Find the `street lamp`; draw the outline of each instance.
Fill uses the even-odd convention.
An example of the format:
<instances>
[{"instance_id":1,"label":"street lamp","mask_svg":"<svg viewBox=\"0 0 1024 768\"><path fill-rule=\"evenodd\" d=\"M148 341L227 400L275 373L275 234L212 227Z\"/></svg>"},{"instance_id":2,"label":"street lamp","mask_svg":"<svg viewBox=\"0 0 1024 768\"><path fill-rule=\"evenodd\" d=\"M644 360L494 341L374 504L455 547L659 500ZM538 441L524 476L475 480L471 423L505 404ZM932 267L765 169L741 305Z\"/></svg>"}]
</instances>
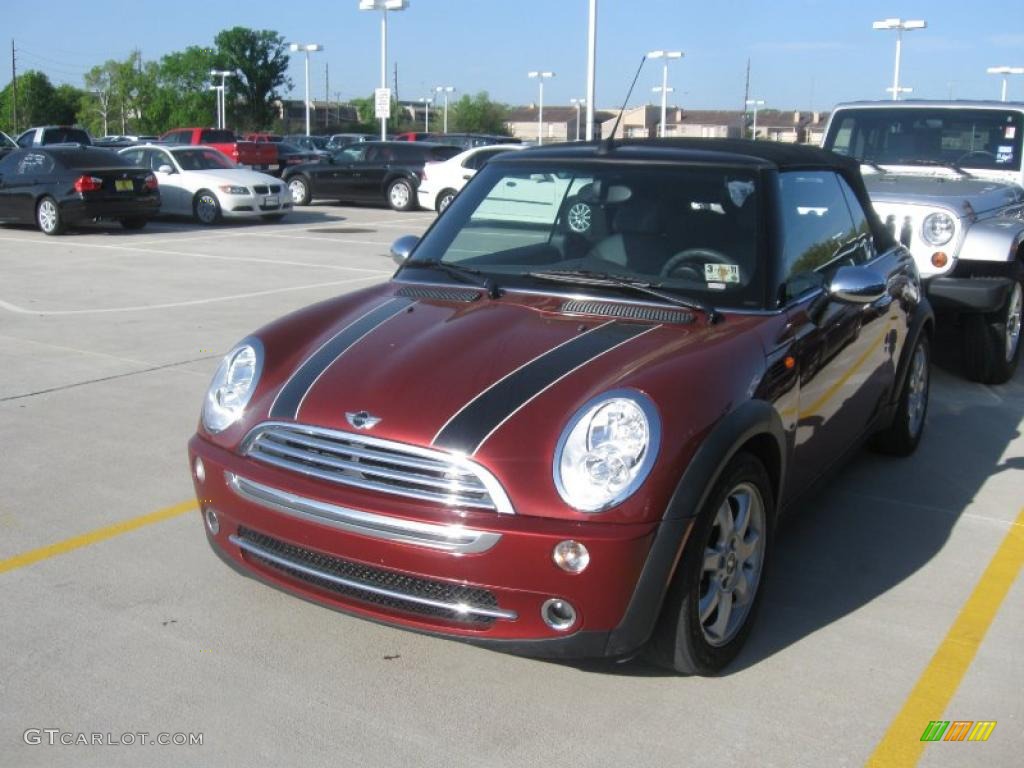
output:
<instances>
[{"instance_id":1,"label":"street lamp","mask_svg":"<svg viewBox=\"0 0 1024 768\"><path fill-rule=\"evenodd\" d=\"M424 129L425 133L429 133L429 127L430 105L433 97L425 97L420 99L420 102L425 104L425 124Z\"/></svg>"},{"instance_id":2,"label":"street lamp","mask_svg":"<svg viewBox=\"0 0 1024 768\"><path fill-rule=\"evenodd\" d=\"M388 11L399 11L406 10L409 6L408 0L359 0L359 11L382 11L381 32L381 90L387 90L387 17ZM387 132L387 117L381 116L381 141L386 140Z\"/></svg>"},{"instance_id":3,"label":"street lamp","mask_svg":"<svg viewBox=\"0 0 1024 768\"><path fill-rule=\"evenodd\" d=\"M1001 101L1007 102L1007 79L1008 75L1020 75L1024 74L1024 67L996 66L998 67L990 67L986 70L988 74L993 74L1002 75Z\"/></svg>"},{"instance_id":4,"label":"street lamp","mask_svg":"<svg viewBox=\"0 0 1024 768\"><path fill-rule=\"evenodd\" d=\"M586 99L571 98L570 103L576 107L576 123L575 140L580 141L580 128L581 106L586 105Z\"/></svg>"},{"instance_id":5,"label":"street lamp","mask_svg":"<svg viewBox=\"0 0 1024 768\"><path fill-rule=\"evenodd\" d=\"M305 122L306 136L310 136L310 109L309 86L309 53L323 51L323 46L319 44L307 44L291 43L289 47L292 52L296 52L303 51L305 55Z\"/></svg>"},{"instance_id":6,"label":"street lamp","mask_svg":"<svg viewBox=\"0 0 1024 768\"><path fill-rule=\"evenodd\" d=\"M661 109L660 136L665 137L667 104L667 94L672 91L668 87L667 81L668 63L669 59L681 59L685 54L681 51L668 51L659 50L648 52L647 58L652 59L664 58L662 87L659 89L655 87L654 91L661 90Z\"/></svg>"},{"instance_id":7,"label":"street lamp","mask_svg":"<svg viewBox=\"0 0 1024 768\"><path fill-rule=\"evenodd\" d=\"M235 75L234 71L224 70L211 70L209 74L213 77L221 77L221 82L220 86L212 86L210 89L218 91L217 102L218 124L217 126L220 130L226 128L226 77Z\"/></svg>"},{"instance_id":8,"label":"street lamp","mask_svg":"<svg viewBox=\"0 0 1024 768\"><path fill-rule=\"evenodd\" d=\"M753 114L752 137L755 141L757 138L757 116L759 107L764 106L765 101L760 99L750 99L745 102L748 107L753 105Z\"/></svg>"},{"instance_id":9,"label":"street lamp","mask_svg":"<svg viewBox=\"0 0 1024 768\"><path fill-rule=\"evenodd\" d=\"M889 18L884 20L873 22L872 28L878 30L896 30L897 34L893 84L891 90L894 101L899 99L901 91L899 84L902 32L926 28L926 20L904 20L897 18Z\"/></svg>"},{"instance_id":10,"label":"street lamp","mask_svg":"<svg viewBox=\"0 0 1024 768\"><path fill-rule=\"evenodd\" d=\"M586 96L587 115L586 138L588 142L593 139L595 99L596 45L597 10L597 0L589 0L588 29L587 85Z\"/></svg>"},{"instance_id":11,"label":"street lamp","mask_svg":"<svg viewBox=\"0 0 1024 768\"><path fill-rule=\"evenodd\" d=\"M449 95L456 90L453 86L437 86L433 89L435 93L444 93L444 106L443 129L444 134L448 134L448 111Z\"/></svg>"},{"instance_id":12,"label":"street lamp","mask_svg":"<svg viewBox=\"0 0 1024 768\"><path fill-rule=\"evenodd\" d=\"M555 77L555 73L548 71L532 71L528 73L528 77L532 79L538 79L539 83L539 101L538 124L538 146L543 145L543 92L544 80Z\"/></svg>"},{"instance_id":13,"label":"street lamp","mask_svg":"<svg viewBox=\"0 0 1024 768\"><path fill-rule=\"evenodd\" d=\"M913 92L913 87L900 86L898 90L898 94L909 94ZM894 88L889 87L885 89L887 93L892 93Z\"/></svg>"}]
</instances>

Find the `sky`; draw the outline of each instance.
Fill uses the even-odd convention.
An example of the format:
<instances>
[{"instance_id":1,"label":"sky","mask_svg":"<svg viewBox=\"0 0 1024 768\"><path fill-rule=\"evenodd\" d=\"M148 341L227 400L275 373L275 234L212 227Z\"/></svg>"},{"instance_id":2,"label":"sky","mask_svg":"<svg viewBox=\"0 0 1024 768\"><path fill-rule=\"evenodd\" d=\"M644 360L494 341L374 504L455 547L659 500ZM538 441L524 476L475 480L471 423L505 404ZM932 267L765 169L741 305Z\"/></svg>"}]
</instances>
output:
<instances>
[{"instance_id":1,"label":"sky","mask_svg":"<svg viewBox=\"0 0 1024 768\"><path fill-rule=\"evenodd\" d=\"M999 98L1001 79L984 71L992 65L1024 66L1024 4L1017 0L929 0L598 0L596 104L600 109L621 105L644 52L659 49L684 51L684 59L669 63L670 103L690 109L739 109L743 103L746 66L750 59L750 97L764 100L768 109L827 110L841 100L885 98L892 80L896 34L872 30L871 21L892 17L927 20L928 29L904 33L900 85L913 87L913 98ZM322 99L327 85L332 99L368 96L379 84L380 13L358 11L358 0L232 0L225 2L130 0L50 0L44 13L26 13L24 4L0 0L4 52L0 73L5 82L10 79L10 38L14 38L19 70L39 69L56 81L82 85L82 73L109 58L123 59L136 47L147 61L191 45L209 46L218 31L237 25L277 31L289 41L323 44L325 51L311 55L311 92ZM404 100L429 96L436 85L455 86L458 95L486 91L496 100L517 106L537 101L538 83L526 77L529 70L551 70L557 75L545 83L545 105L568 105L569 99L585 97L588 0L410 0L408 10L389 14L389 85L397 62L399 96ZM652 88L661 83L661 62L649 60L642 71L629 105L661 102ZM289 69L294 97L302 99L303 58L296 54ZM1024 101L1024 76L1010 77L1009 99Z\"/></svg>"}]
</instances>

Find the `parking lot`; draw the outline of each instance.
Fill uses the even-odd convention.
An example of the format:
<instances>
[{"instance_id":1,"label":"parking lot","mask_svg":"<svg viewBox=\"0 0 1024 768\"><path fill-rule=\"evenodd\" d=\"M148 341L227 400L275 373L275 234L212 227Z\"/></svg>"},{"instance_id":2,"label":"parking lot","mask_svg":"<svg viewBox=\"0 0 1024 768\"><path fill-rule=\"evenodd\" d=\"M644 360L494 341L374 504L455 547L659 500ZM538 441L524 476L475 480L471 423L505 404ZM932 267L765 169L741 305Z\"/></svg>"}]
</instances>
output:
<instances>
[{"instance_id":1,"label":"parking lot","mask_svg":"<svg viewBox=\"0 0 1024 768\"><path fill-rule=\"evenodd\" d=\"M139 233L101 225L57 239L28 228L0 228L0 555L0 766L319 764L442 766L465 765L720 765L733 761L775 766L905 764L921 750L921 766L1019 765L1024 721L1024 584L1018 575L1020 546L1000 547L1024 531L1024 370L1002 388L971 384L958 375L954 358L935 370L926 434L916 455L900 460L861 452L782 530L759 621L738 663L717 679L671 677L641 662L562 665L511 656L366 622L286 595L232 572L209 550L194 501L185 452L211 374L224 350L257 327L299 307L388 279L393 270L387 247L399 235L424 231L435 215L315 204L275 224L200 226L160 220ZM997 721L987 743L919 742L929 720ZM28 729L59 729L60 733L150 734L138 744L29 744ZM202 745L148 745L157 733L202 734Z\"/></svg>"}]
</instances>

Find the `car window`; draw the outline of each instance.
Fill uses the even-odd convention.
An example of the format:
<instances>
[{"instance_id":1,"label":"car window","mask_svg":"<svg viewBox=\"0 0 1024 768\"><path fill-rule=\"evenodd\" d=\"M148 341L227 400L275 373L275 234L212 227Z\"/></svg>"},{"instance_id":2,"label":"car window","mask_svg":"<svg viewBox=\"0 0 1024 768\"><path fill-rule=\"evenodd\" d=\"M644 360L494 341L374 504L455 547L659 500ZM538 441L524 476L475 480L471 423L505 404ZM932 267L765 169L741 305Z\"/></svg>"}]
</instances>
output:
<instances>
[{"instance_id":1,"label":"car window","mask_svg":"<svg viewBox=\"0 0 1024 768\"><path fill-rule=\"evenodd\" d=\"M134 166L144 167L146 165L145 160L146 154L144 150L133 150L120 153L118 154L130 164Z\"/></svg>"},{"instance_id":2,"label":"car window","mask_svg":"<svg viewBox=\"0 0 1024 768\"><path fill-rule=\"evenodd\" d=\"M18 176L35 176L48 174L54 170L54 161L49 155L37 152L27 152L20 157L16 165L14 173Z\"/></svg>"},{"instance_id":3,"label":"car window","mask_svg":"<svg viewBox=\"0 0 1024 768\"><path fill-rule=\"evenodd\" d=\"M862 264L874 258L877 254L874 244L873 235L869 221L855 193L842 176L836 176L852 219L854 236L861 236L866 246L854 252L852 259L854 264Z\"/></svg>"},{"instance_id":4,"label":"car window","mask_svg":"<svg viewBox=\"0 0 1024 768\"><path fill-rule=\"evenodd\" d=\"M223 153L211 148L183 148L174 152L178 164L183 171L230 169L236 167Z\"/></svg>"},{"instance_id":5,"label":"car window","mask_svg":"<svg viewBox=\"0 0 1024 768\"><path fill-rule=\"evenodd\" d=\"M463 151L460 147L450 146L431 147L427 154L427 159L434 161L442 161L453 157Z\"/></svg>"},{"instance_id":6,"label":"car window","mask_svg":"<svg viewBox=\"0 0 1024 768\"><path fill-rule=\"evenodd\" d=\"M783 261L784 297L790 299L823 285L834 268L849 263L853 245L863 237L855 225L838 178L835 173L823 171L795 171L780 174L780 201L783 232Z\"/></svg>"},{"instance_id":7,"label":"car window","mask_svg":"<svg viewBox=\"0 0 1024 768\"><path fill-rule=\"evenodd\" d=\"M69 143L92 144L88 135L84 130L71 128L53 128L44 130L41 143L45 145L60 143Z\"/></svg>"},{"instance_id":8,"label":"car window","mask_svg":"<svg viewBox=\"0 0 1024 768\"><path fill-rule=\"evenodd\" d=\"M147 164L150 169L157 172L162 166L170 166L173 170L175 166L170 153L162 150L156 150L152 149L147 151Z\"/></svg>"},{"instance_id":9,"label":"car window","mask_svg":"<svg viewBox=\"0 0 1024 768\"><path fill-rule=\"evenodd\" d=\"M82 169L112 167L128 167L130 163L114 151L100 148L92 148L72 149L55 149L51 150L54 157L63 167L70 169Z\"/></svg>"},{"instance_id":10,"label":"car window","mask_svg":"<svg viewBox=\"0 0 1024 768\"><path fill-rule=\"evenodd\" d=\"M23 148L27 148L32 146L36 131L32 129L25 132L18 137L17 144Z\"/></svg>"},{"instance_id":11,"label":"car window","mask_svg":"<svg viewBox=\"0 0 1024 768\"><path fill-rule=\"evenodd\" d=\"M357 145L351 145L335 153L332 158L334 162L340 164L358 162L364 162L367 153L365 148Z\"/></svg>"}]
</instances>

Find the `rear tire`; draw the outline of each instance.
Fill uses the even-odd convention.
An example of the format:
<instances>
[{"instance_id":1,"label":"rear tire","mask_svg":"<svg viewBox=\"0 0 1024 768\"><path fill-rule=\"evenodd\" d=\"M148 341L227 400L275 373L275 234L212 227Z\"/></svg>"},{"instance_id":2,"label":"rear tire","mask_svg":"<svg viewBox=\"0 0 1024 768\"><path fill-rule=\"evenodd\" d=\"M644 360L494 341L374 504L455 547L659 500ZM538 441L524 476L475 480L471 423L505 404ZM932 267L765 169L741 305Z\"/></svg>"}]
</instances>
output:
<instances>
[{"instance_id":1,"label":"rear tire","mask_svg":"<svg viewBox=\"0 0 1024 768\"><path fill-rule=\"evenodd\" d=\"M455 190L449 188L444 190L438 194L435 207L438 214L443 213L446 208L450 205L456 194Z\"/></svg>"},{"instance_id":2,"label":"rear tire","mask_svg":"<svg viewBox=\"0 0 1024 768\"><path fill-rule=\"evenodd\" d=\"M308 180L302 176L296 176L289 179L287 183L293 204L297 206L305 206L309 205L311 198L310 186Z\"/></svg>"},{"instance_id":3,"label":"rear tire","mask_svg":"<svg viewBox=\"0 0 1024 768\"><path fill-rule=\"evenodd\" d=\"M909 367L900 395L896 413L890 426L872 437L870 443L871 449L878 452L898 456L908 456L916 450L922 436L929 398L930 388L930 341L922 331L910 358Z\"/></svg>"},{"instance_id":4,"label":"rear tire","mask_svg":"<svg viewBox=\"0 0 1024 768\"><path fill-rule=\"evenodd\" d=\"M205 225L213 225L220 221L222 212L219 202L214 194L208 190L199 190L193 201L193 210L196 220Z\"/></svg>"},{"instance_id":5,"label":"rear tire","mask_svg":"<svg viewBox=\"0 0 1024 768\"><path fill-rule=\"evenodd\" d=\"M684 675L715 675L736 658L750 633L762 593L760 587L771 552L773 535L774 501L769 477L762 463L750 453L740 452L729 462L710 493L694 524L672 582L647 654L653 663Z\"/></svg>"},{"instance_id":6,"label":"rear tire","mask_svg":"<svg viewBox=\"0 0 1024 768\"><path fill-rule=\"evenodd\" d=\"M1021 354L1020 342L1022 309L1024 301L1024 289L1018 276L1009 292L1003 306L997 312L987 315L972 315L966 318L964 338L964 358L967 376L972 380L991 385L1003 384L1014 376Z\"/></svg>"},{"instance_id":7,"label":"rear tire","mask_svg":"<svg viewBox=\"0 0 1024 768\"><path fill-rule=\"evenodd\" d=\"M128 218L120 220L122 227L127 230L139 230L145 227L148 222L148 219L142 218Z\"/></svg>"},{"instance_id":8,"label":"rear tire","mask_svg":"<svg viewBox=\"0 0 1024 768\"><path fill-rule=\"evenodd\" d=\"M405 179L395 179L388 187L387 192L388 202L392 209L402 212L413 210L416 206L415 193L409 181Z\"/></svg>"},{"instance_id":9,"label":"rear tire","mask_svg":"<svg viewBox=\"0 0 1024 768\"><path fill-rule=\"evenodd\" d=\"M61 215L59 206L54 198L45 195L39 202L36 209L36 221L39 228L44 234L51 236L55 236L63 234L65 230L65 225Z\"/></svg>"}]
</instances>

